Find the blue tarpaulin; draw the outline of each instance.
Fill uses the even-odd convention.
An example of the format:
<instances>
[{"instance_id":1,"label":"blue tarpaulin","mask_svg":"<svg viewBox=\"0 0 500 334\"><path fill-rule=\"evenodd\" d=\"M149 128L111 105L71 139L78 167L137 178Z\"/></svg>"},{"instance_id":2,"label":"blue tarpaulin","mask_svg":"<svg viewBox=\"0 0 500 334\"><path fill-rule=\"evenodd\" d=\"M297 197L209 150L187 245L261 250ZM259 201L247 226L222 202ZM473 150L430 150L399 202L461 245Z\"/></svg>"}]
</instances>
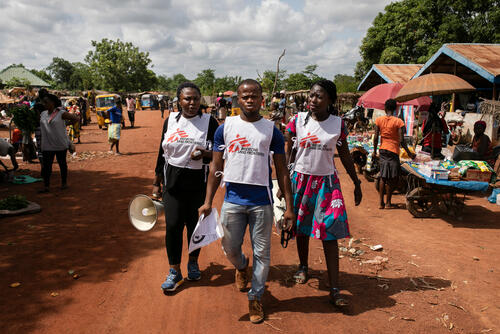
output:
<instances>
[{"instance_id":1,"label":"blue tarpaulin","mask_svg":"<svg viewBox=\"0 0 500 334\"><path fill-rule=\"evenodd\" d=\"M489 184L488 182L470 181L458 181L440 180L429 177L419 172L419 169L409 165L412 169L424 178L427 183L440 185L452 187L468 191L482 191L484 192L488 190Z\"/></svg>"}]
</instances>

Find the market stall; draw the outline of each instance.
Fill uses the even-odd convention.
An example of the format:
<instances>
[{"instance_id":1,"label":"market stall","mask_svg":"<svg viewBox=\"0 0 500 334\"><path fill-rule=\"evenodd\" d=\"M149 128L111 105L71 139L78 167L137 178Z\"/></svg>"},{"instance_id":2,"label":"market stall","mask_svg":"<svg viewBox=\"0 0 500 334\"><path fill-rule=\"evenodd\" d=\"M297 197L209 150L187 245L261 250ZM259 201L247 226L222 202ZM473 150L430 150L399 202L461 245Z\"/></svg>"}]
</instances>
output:
<instances>
[{"instance_id":1,"label":"market stall","mask_svg":"<svg viewBox=\"0 0 500 334\"><path fill-rule=\"evenodd\" d=\"M408 172L407 180L408 186L408 191L406 195L406 208L414 217L423 218L427 218L432 216L440 210L449 215L455 216L461 219L463 210L465 206L465 195L479 192L486 192L490 187L490 182L495 182L496 176L489 165L482 161L476 161L464 160L457 163L448 160L442 161L430 160L426 162L406 162L402 164L402 168Z\"/></svg>"}]
</instances>

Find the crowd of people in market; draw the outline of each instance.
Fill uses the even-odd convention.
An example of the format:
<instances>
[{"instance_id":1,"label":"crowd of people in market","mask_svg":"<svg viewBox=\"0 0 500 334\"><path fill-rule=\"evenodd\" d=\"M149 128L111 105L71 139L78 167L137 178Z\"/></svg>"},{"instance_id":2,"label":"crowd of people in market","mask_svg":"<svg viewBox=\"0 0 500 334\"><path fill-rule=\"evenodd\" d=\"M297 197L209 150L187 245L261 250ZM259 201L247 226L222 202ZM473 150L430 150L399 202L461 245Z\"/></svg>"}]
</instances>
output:
<instances>
[{"instance_id":1,"label":"crowd of people in market","mask_svg":"<svg viewBox=\"0 0 500 334\"><path fill-rule=\"evenodd\" d=\"M236 94L239 110L238 115L228 116L229 103L222 95L216 100L215 117L202 105L202 91L193 83L187 82L178 86L175 99L171 103L162 99L159 104L163 126L153 179L152 198L163 203L166 223L165 246L170 267L161 288L167 294L174 292L186 280L199 281L203 275L198 263L200 249L189 253L184 276L181 264L184 227L189 241L201 216L210 216L216 191L222 182L225 192L220 221L224 232L221 242L225 254L235 269L235 287L244 292L248 285L249 317L253 324L264 320L264 307L261 301L269 271L271 235L274 219L272 192L277 192L287 205L283 217L278 223L282 233L282 243L295 236L297 243L297 257L300 264L292 279L303 285L309 280L308 254L310 237L322 241L328 275L330 303L341 309L348 305L348 299L342 294L339 279L339 255L338 240L350 237L347 208L334 159L336 154L354 185L354 202L357 207L362 201L361 184L350 149L349 132L335 105L337 94L335 83L328 80L318 80L311 86L305 103L295 103L295 109L287 105L286 92L279 92L269 103L280 116L272 121L260 114L264 99L260 82L247 78L239 84ZM75 144L81 143L81 127L88 124L86 100L70 100L66 109L57 96L42 89L32 101L25 101L36 113L40 121L35 131L36 145L44 184L39 193L49 193L54 157L59 165L62 189L66 189L68 174L67 153L75 151ZM375 119L371 158L379 164L379 181L380 209L395 208L392 198L401 172L401 149L411 161L418 155L409 147L405 138L405 122L397 116L398 102L389 98L385 103L385 114ZM421 152L427 153L430 159L445 159L441 149L448 130L437 104L431 103L427 118L422 124ZM113 106L106 110L109 120L107 127L110 152L120 155L120 137L126 108L130 125L134 128L137 100L129 94L124 101L119 97L113 97ZM471 149L479 159L494 165L491 139L485 134L486 122L478 121L475 125ZM11 155L14 170L18 166L13 143L1 140L0 155ZM252 259L241 250L247 226L252 244ZM279 189L273 189L272 164L274 168Z\"/></svg>"}]
</instances>

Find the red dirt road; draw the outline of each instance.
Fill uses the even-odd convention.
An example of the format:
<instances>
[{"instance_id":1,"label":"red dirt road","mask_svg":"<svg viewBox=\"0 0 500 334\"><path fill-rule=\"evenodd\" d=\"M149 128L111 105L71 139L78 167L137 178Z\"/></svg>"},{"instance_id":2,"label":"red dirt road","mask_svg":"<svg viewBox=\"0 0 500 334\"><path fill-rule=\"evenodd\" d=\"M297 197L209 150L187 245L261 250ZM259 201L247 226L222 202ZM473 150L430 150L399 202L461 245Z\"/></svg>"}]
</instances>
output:
<instances>
[{"instance_id":1,"label":"red dirt road","mask_svg":"<svg viewBox=\"0 0 500 334\"><path fill-rule=\"evenodd\" d=\"M287 249L281 249L278 235L273 235L272 265L263 302L267 316L265 323L253 326L248 320L247 297L233 286L234 271L217 242L201 250L200 262L203 278L197 283L186 282L174 295L165 296L160 288L168 269L164 245L164 222L163 217L153 231L141 234L128 223L127 210L129 200L137 193L150 194L162 124L159 111L137 112L137 128L123 130L120 145L123 156L101 154L95 158L69 162L69 190L59 190L58 167L52 178L52 193L39 195L36 191L41 185L0 185L0 198L16 193L42 205L43 210L40 214L0 219L0 327L2 333L261 333L487 333L499 333L500 326L500 208L479 197L467 198L463 222L451 218L415 219L405 210L377 210L377 193L371 183L363 182L363 202L358 208L353 205L352 185L344 172L341 177L353 237L362 241L352 245L366 251L362 256L352 258L345 253L341 261L341 282L352 304L346 314L339 313L328 303L324 257L320 242L310 242L310 264L312 277L306 285L293 285L290 278L298 262L294 240ZM84 128L78 151L107 151L106 133L93 124ZM39 175L39 165L22 163L23 174ZM389 258L386 265L362 264L378 255ZM383 244L383 252L370 251L365 245ZM394 202L404 204L404 198L396 194ZM223 193L219 190L216 203L220 207ZM71 270L81 276L76 280L67 272ZM182 267L184 272L188 256L185 251ZM248 254L250 250L248 237L244 246ZM9 287L14 282L22 283L18 288Z\"/></svg>"}]
</instances>

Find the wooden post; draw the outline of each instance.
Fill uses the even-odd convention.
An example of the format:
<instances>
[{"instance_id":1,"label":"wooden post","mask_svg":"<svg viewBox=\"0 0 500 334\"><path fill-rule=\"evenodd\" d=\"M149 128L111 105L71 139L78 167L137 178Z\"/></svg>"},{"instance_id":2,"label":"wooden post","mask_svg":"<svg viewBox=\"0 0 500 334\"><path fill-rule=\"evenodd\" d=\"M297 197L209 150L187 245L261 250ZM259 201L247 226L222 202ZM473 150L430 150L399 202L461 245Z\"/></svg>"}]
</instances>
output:
<instances>
[{"instance_id":1,"label":"wooden post","mask_svg":"<svg viewBox=\"0 0 500 334\"><path fill-rule=\"evenodd\" d=\"M455 111L455 107L456 95L454 92L452 95L452 99L450 105L450 112L454 112ZM457 64L456 60L455 62L454 60L454 73L453 73L456 77Z\"/></svg>"},{"instance_id":2,"label":"wooden post","mask_svg":"<svg viewBox=\"0 0 500 334\"><path fill-rule=\"evenodd\" d=\"M275 91L277 83L277 81L279 73L279 65L280 61L285 54L286 50L285 48L282 53L278 59L277 65L277 69L274 82L272 93L271 99L273 98Z\"/></svg>"}]
</instances>

